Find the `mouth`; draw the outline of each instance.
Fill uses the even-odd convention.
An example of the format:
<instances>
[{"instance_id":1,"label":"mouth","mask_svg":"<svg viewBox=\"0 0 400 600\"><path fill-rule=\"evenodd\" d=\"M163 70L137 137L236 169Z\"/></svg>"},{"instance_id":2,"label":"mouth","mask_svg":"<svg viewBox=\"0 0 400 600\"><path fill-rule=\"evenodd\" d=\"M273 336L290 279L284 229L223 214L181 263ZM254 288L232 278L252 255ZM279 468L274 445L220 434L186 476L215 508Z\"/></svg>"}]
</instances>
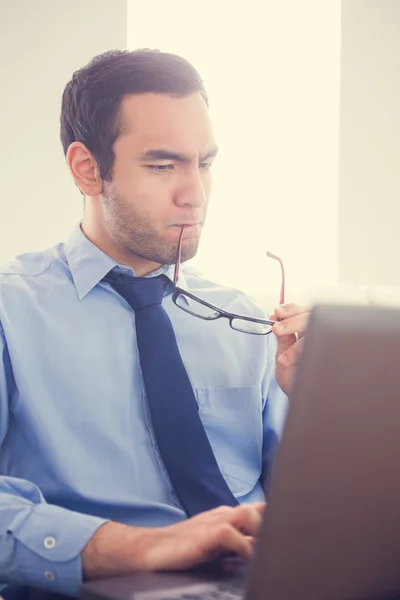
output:
<instances>
[{"instance_id":1,"label":"mouth","mask_svg":"<svg viewBox=\"0 0 400 600\"><path fill-rule=\"evenodd\" d=\"M169 229L174 238L182 239L186 240L197 239L201 235L201 231L203 226L203 222L197 221L195 222L190 222L182 223L171 225Z\"/></svg>"}]
</instances>

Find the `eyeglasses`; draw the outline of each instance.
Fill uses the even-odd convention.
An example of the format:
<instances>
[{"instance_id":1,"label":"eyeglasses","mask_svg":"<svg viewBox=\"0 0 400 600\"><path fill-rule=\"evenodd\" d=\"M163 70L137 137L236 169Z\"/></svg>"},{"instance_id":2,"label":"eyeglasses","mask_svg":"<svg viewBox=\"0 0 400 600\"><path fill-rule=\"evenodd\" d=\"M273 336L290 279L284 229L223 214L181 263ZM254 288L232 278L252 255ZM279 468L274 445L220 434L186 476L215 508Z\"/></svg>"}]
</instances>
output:
<instances>
[{"instance_id":1,"label":"eyeglasses","mask_svg":"<svg viewBox=\"0 0 400 600\"><path fill-rule=\"evenodd\" d=\"M179 277L181 261L182 240L184 229L183 225L179 239L174 272L172 299L175 305L191 315L207 321L212 321L223 317L228 319L231 328L239 332L257 335L265 335L271 333L275 321L261 319L249 316L241 315L228 312L179 287L177 284ZM268 257L279 262L281 269L281 277L280 304L283 304L285 299L285 276L283 262L279 257L267 251Z\"/></svg>"}]
</instances>

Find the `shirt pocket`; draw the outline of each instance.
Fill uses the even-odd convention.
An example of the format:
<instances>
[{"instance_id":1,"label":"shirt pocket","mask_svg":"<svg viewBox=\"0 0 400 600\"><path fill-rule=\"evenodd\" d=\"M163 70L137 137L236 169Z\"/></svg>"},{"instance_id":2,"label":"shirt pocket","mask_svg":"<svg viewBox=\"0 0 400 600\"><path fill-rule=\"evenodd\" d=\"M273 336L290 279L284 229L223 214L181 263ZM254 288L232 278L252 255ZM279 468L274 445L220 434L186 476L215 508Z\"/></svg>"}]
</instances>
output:
<instances>
[{"instance_id":1,"label":"shirt pocket","mask_svg":"<svg viewBox=\"0 0 400 600\"><path fill-rule=\"evenodd\" d=\"M205 388L197 388L196 393L199 406L199 414L221 471L232 493L237 497L244 496L254 488L261 476L263 431L262 420L262 401L261 386L253 386Z\"/></svg>"}]
</instances>

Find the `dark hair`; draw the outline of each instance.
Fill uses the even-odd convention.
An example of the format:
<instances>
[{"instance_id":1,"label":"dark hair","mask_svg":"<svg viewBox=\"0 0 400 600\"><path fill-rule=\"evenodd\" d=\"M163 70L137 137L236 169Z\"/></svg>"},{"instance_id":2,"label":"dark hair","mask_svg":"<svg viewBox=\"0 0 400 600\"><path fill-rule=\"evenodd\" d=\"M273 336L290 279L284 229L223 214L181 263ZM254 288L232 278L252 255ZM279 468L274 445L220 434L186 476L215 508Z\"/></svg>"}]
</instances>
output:
<instances>
[{"instance_id":1,"label":"dark hair","mask_svg":"<svg viewBox=\"0 0 400 600\"><path fill-rule=\"evenodd\" d=\"M73 141L81 141L92 152L99 166L101 178L110 181L115 157L113 149L114 143L123 130L123 125L120 114L120 109L123 98L129 94L152 93L168 94L172 96L183 97L197 92L201 94L208 107L208 99L202 80L193 66L185 59L179 56L154 50L113 50L97 56L88 64L74 73L71 80L65 87L62 98L60 135L65 155Z\"/></svg>"}]
</instances>

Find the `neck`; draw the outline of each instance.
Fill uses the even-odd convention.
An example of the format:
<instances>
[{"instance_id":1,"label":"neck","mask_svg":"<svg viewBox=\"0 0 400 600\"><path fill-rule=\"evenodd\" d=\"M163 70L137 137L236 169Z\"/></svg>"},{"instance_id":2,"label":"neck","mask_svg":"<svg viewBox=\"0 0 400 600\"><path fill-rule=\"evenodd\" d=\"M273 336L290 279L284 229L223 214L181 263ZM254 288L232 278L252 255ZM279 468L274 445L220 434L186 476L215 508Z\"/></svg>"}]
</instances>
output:
<instances>
[{"instance_id":1,"label":"neck","mask_svg":"<svg viewBox=\"0 0 400 600\"><path fill-rule=\"evenodd\" d=\"M150 261L133 253L128 251L117 243L109 234L105 229L102 224L88 218L85 211L81 227L84 234L89 240L92 243L116 262L121 265L131 267L134 271L136 276L141 277L145 276L161 267L161 264Z\"/></svg>"}]
</instances>

